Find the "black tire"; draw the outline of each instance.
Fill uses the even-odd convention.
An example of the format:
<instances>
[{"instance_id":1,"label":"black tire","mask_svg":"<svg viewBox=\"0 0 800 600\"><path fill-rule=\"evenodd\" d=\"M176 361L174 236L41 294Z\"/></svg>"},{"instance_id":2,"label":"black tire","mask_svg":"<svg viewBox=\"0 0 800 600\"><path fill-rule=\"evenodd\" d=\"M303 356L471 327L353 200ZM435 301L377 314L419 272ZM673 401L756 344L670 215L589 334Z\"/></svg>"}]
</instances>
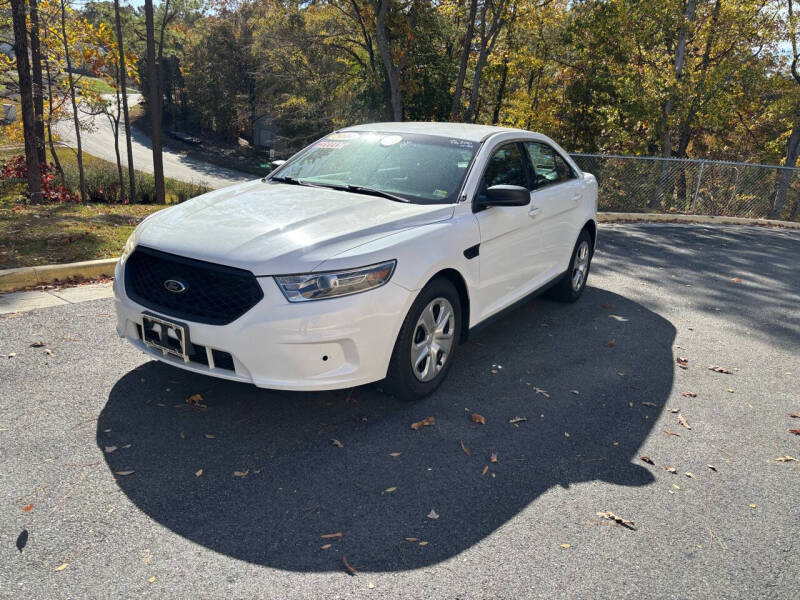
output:
<instances>
[{"instance_id":1,"label":"black tire","mask_svg":"<svg viewBox=\"0 0 800 600\"><path fill-rule=\"evenodd\" d=\"M451 282L443 278L436 278L427 284L421 291L410 308L397 337L383 389L396 398L411 401L420 399L434 392L446 377L457 353L462 323L462 312L459 294ZM412 343L425 327L419 323L423 313L433 302L443 299L449 302L453 315L452 321L447 324L447 329L452 335L452 343L440 367L437 362L430 365L436 371L430 380L424 381L414 371L412 355ZM434 315L436 306L431 307ZM440 310L444 303L439 303ZM432 360L429 354L428 361Z\"/></svg>"},{"instance_id":2,"label":"black tire","mask_svg":"<svg viewBox=\"0 0 800 600\"><path fill-rule=\"evenodd\" d=\"M594 249L590 233L584 228L579 235L573 250L570 260L568 270L554 286L548 290L547 295L553 299L562 302L571 303L577 301L584 291L589 274ZM574 283L574 278L579 267L577 262L579 250L583 244L587 244L587 251L585 269L581 278L580 284L576 287Z\"/></svg>"}]
</instances>

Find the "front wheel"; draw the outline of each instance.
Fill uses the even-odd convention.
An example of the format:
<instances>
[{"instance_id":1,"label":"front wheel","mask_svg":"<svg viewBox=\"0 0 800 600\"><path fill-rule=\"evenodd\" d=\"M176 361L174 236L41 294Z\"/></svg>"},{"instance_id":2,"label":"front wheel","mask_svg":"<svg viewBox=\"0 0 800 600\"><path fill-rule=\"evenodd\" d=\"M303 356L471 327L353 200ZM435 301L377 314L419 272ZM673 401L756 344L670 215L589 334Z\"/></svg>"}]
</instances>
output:
<instances>
[{"instance_id":1,"label":"front wheel","mask_svg":"<svg viewBox=\"0 0 800 600\"><path fill-rule=\"evenodd\" d=\"M427 396L435 391L445 378L451 366L457 349L461 327L461 305L459 295L453 284L445 279L435 279L424 287L412 305L404 321L395 344L386 380L386 390L399 399L414 400Z\"/></svg>"},{"instance_id":2,"label":"front wheel","mask_svg":"<svg viewBox=\"0 0 800 600\"><path fill-rule=\"evenodd\" d=\"M549 291L548 295L556 300L564 302L576 302L581 295L586 285L593 253L592 240L588 231L584 228L580 233L572 254L568 271L562 277Z\"/></svg>"}]
</instances>

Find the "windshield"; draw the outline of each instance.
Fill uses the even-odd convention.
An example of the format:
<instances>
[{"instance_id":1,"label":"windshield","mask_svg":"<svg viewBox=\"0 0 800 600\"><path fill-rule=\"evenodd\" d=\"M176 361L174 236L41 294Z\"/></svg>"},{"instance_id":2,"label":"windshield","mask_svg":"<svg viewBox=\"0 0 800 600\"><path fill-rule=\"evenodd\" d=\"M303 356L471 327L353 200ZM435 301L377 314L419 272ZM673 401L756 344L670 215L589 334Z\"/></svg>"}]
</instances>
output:
<instances>
[{"instance_id":1,"label":"windshield","mask_svg":"<svg viewBox=\"0 0 800 600\"><path fill-rule=\"evenodd\" d=\"M428 135L375 132L339 132L332 134L313 144L277 172L274 179L291 179L308 184L348 188L354 191L372 190L395 196L413 203L454 203L479 143L466 140Z\"/></svg>"}]
</instances>

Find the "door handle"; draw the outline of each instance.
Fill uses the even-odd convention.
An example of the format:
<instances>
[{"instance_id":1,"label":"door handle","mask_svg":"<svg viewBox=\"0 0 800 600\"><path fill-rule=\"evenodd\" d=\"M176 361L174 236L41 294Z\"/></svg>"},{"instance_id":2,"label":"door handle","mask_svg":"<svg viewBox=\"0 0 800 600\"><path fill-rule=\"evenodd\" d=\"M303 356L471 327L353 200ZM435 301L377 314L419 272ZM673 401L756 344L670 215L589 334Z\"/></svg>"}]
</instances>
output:
<instances>
[{"instance_id":1,"label":"door handle","mask_svg":"<svg viewBox=\"0 0 800 600\"><path fill-rule=\"evenodd\" d=\"M532 207L528 212L529 217L533 218L537 216L541 213L541 208L539 207Z\"/></svg>"}]
</instances>

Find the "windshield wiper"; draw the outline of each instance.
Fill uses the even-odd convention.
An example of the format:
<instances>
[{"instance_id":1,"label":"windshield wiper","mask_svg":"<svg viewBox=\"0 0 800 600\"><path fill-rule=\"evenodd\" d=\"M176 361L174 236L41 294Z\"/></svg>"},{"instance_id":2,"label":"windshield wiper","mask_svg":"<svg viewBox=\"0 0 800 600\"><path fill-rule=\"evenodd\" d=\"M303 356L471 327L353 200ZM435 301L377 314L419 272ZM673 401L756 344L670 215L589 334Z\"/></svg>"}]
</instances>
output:
<instances>
[{"instance_id":1,"label":"windshield wiper","mask_svg":"<svg viewBox=\"0 0 800 600\"><path fill-rule=\"evenodd\" d=\"M295 178L287 176L275 176L273 177L269 177L268 180L283 183L294 185L304 185L301 181Z\"/></svg>"},{"instance_id":2,"label":"windshield wiper","mask_svg":"<svg viewBox=\"0 0 800 600\"><path fill-rule=\"evenodd\" d=\"M409 203L409 200L398 195L393 194L377 189L358 185L348 184L340 188L352 192L382 197L391 200L405 203Z\"/></svg>"}]
</instances>

